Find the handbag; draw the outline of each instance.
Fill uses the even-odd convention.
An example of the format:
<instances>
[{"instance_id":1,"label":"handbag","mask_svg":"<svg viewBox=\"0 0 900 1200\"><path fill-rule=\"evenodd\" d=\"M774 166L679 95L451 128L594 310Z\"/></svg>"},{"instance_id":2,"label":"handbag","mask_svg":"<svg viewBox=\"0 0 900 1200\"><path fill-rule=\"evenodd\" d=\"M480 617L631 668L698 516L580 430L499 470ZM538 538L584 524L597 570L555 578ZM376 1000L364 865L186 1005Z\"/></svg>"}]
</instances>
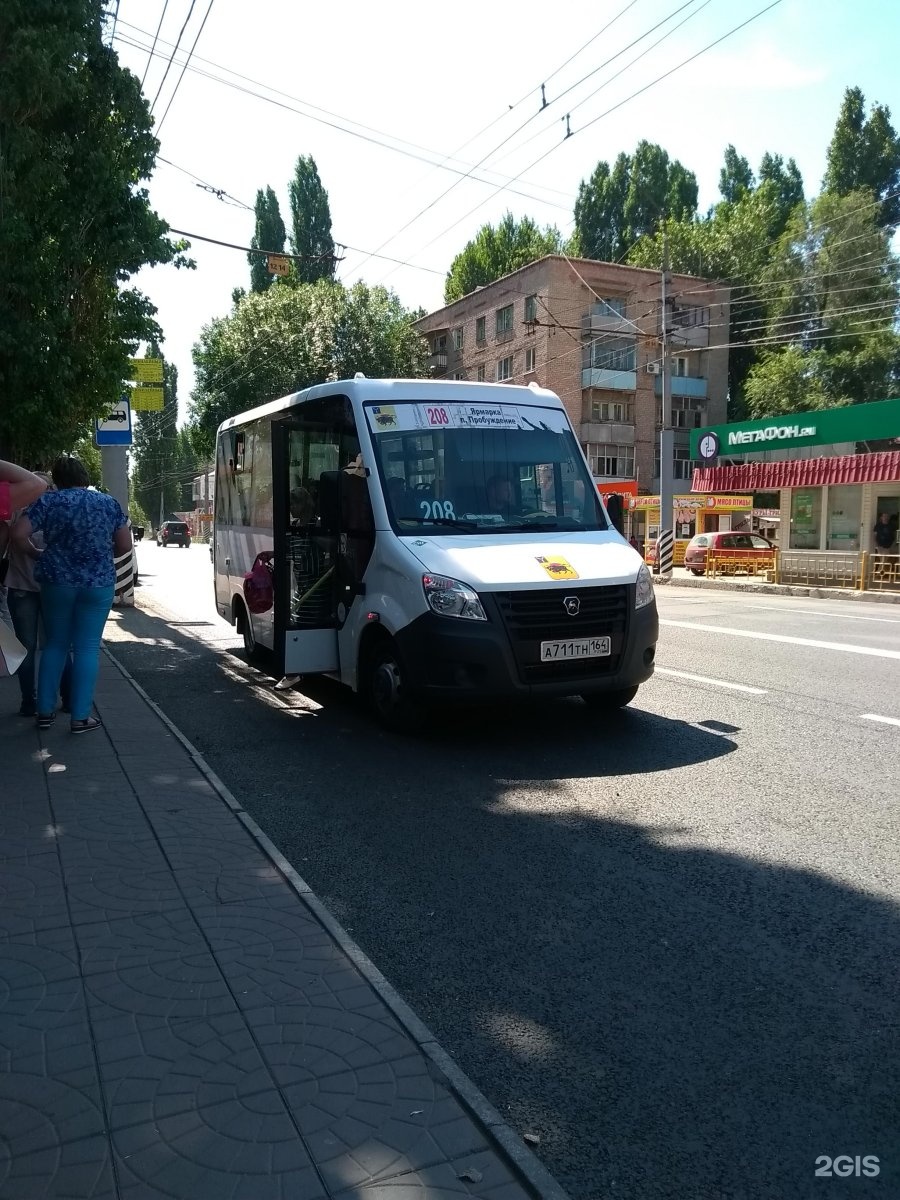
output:
<instances>
[{"instance_id":1,"label":"handbag","mask_svg":"<svg viewBox=\"0 0 900 1200\"><path fill-rule=\"evenodd\" d=\"M14 675L21 665L27 655L27 650L7 624L0 619L0 678Z\"/></svg>"},{"instance_id":2,"label":"handbag","mask_svg":"<svg viewBox=\"0 0 900 1200\"><path fill-rule=\"evenodd\" d=\"M257 555L252 567L243 577L243 592L249 613L260 614L266 612L274 606L274 592L272 562L274 555L270 550Z\"/></svg>"}]
</instances>

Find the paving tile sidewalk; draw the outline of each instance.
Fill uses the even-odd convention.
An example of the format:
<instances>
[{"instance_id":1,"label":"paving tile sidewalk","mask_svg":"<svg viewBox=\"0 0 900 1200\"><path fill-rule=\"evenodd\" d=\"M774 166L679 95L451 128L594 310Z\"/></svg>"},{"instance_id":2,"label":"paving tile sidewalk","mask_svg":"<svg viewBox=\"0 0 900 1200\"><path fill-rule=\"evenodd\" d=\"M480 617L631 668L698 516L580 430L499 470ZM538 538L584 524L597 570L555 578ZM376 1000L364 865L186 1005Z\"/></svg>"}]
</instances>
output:
<instances>
[{"instance_id":1,"label":"paving tile sidewalk","mask_svg":"<svg viewBox=\"0 0 900 1200\"><path fill-rule=\"evenodd\" d=\"M246 815L236 809L126 677L104 656L96 699L104 730L72 738L64 715L44 734L18 716L15 681L0 683L0 1200L146 1200L157 1197L211 1200L447 1200L464 1196L487 1200L566 1199L560 1189L449 1062L422 1027L374 985L366 962L281 859L266 852Z\"/></svg>"}]
</instances>

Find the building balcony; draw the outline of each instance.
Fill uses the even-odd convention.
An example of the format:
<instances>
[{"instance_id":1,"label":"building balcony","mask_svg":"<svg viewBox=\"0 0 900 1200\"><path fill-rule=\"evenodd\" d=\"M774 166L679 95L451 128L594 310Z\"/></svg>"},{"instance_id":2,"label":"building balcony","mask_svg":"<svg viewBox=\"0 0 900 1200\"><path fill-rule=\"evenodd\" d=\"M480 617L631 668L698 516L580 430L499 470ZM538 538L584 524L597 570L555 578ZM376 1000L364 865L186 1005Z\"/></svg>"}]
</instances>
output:
<instances>
[{"instance_id":1,"label":"building balcony","mask_svg":"<svg viewBox=\"0 0 900 1200\"><path fill-rule=\"evenodd\" d=\"M618 371L606 369L590 368L583 368L582 373L582 388L595 388L630 391L634 392L637 385L637 371Z\"/></svg>"},{"instance_id":2,"label":"building balcony","mask_svg":"<svg viewBox=\"0 0 900 1200\"><path fill-rule=\"evenodd\" d=\"M582 444L599 443L621 445L635 445L635 428L633 424L593 421L582 422L580 429L580 440Z\"/></svg>"},{"instance_id":3,"label":"building balcony","mask_svg":"<svg viewBox=\"0 0 900 1200\"><path fill-rule=\"evenodd\" d=\"M598 333L620 333L624 335L633 335L635 331L635 323L618 314L608 311L601 313L591 313L582 317L581 326L583 335L588 336Z\"/></svg>"},{"instance_id":4,"label":"building balcony","mask_svg":"<svg viewBox=\"0 0 900 1200\"><path fill-rule=\"evenodd\" d=\"M434 373L439 373L445 371L448 364L448 356L447 352L440 352L429 355L428 359L428 363Z\"/></svg>"},{"instance_id":5,"label":"building balcony","mask_svg":"<svg viewBox=\"0 0 900 1200\"><path fill-rule=\"evenodd\" d=\"M673 396L703 399L707 398L707 379L698 377L672 376L670 380L670 394ZM654 384L655 396L660 397L662 393L662 381L661 376L656 376Z\"/></svg>"}]
</instances>

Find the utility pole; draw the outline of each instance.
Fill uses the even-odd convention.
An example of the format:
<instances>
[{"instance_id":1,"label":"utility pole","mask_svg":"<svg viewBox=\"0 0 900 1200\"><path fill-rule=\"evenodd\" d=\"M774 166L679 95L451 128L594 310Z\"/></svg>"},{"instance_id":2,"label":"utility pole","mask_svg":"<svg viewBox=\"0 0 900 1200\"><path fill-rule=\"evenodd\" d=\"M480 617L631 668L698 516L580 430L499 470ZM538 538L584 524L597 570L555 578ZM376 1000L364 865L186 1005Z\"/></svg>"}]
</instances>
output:
<instances>
[{"instance_id":1,"label":"utility pole","mask_svg":"<svg viewBox=\"0 0 900 1200\"><path fill-rule=\"evenodd\" d=\"M660 471L660 484L659 535L657 545L656 567L659 576L672 576L674 549L674 431L672 427L671 382L668 347L669 329L669 292L671 283L669 265L667 233L663 225L663 256L661 278L661 353L662 357L661 388Z\"/></svg>"}]
</instances>

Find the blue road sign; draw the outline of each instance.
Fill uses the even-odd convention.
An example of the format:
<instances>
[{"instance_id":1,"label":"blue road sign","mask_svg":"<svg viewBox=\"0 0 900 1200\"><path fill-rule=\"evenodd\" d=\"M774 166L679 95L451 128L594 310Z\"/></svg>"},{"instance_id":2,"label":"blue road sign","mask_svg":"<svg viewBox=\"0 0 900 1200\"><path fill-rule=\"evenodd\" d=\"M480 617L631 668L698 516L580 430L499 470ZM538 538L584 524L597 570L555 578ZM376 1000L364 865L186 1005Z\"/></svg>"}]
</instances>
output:
<instances>
[{"instance_id":1,"label":"blue road sign","mask_svg":"<svg viewBox=\"0 0 900 1200\"><path fill-rule=\"evenodd\" d=\"M120 400L103 419L97 419L95 423L95 440L98 447L111 446L130 446L133 442L131 411L128 395L123 395Z\"/></svg>"}]
</instances>

